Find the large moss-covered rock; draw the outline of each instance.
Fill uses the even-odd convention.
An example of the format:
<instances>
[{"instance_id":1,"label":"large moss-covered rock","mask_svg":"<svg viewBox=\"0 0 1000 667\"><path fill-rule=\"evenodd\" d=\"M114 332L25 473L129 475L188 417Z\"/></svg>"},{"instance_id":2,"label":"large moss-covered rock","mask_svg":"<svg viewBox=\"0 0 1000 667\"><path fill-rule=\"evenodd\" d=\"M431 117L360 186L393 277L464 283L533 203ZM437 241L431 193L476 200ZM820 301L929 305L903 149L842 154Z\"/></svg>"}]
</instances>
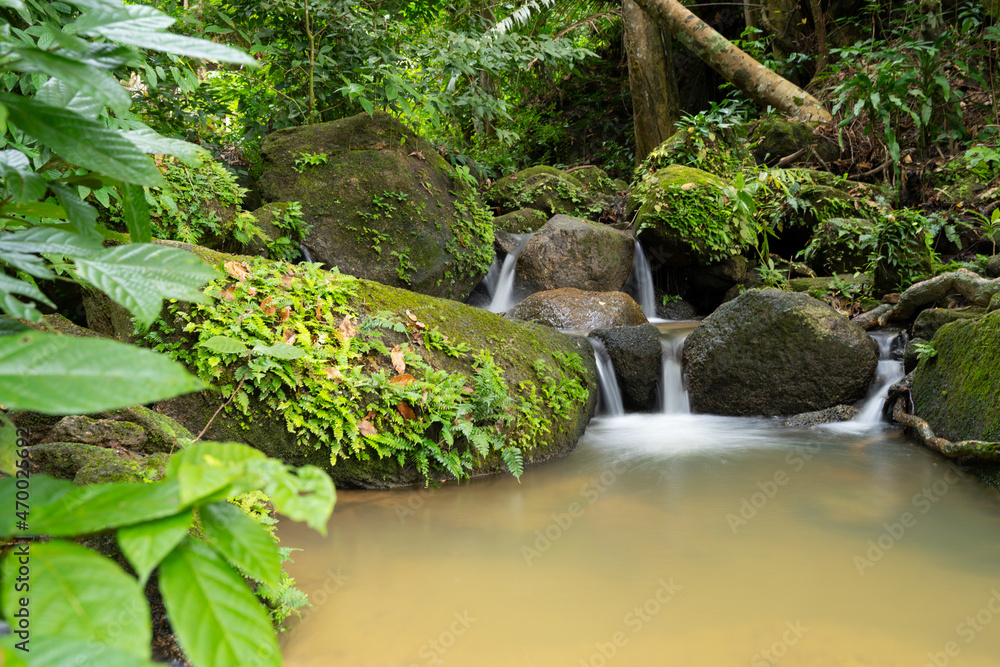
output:
<instances>
[{"instance_id":1,"label":"large moss-covered rock","mask_svg":"<svg viewBox=\"0 0 1000 667\"><path fill-rule=\"evenodd\" d=\"M911 391L915 414L925 420L938 436L954 441L972 440L989 441L1000 441L1000 401L997 396L1000 385L1000 312L991 312L976 320L961 320L946 324L938 330L932 341L936 355L923 357L914 372Z\"/></svg>"},{"instance_id":2,"label":"large moss-covered rock","mask_svg":"<svg viewBox=\"0 0 1000 667\"><path fill-rule=\"evenodd\" d=\"M516 273L516 291L523 294L569 287L590 291L619 291L624 287L632 268L634 241L629 234L602 224L564 215L556 215L532 236L519 255Z\"/></svg>"},{"instance_id":3,"label":"large moss-covered rock","mask_svg":"<svg viewBox=\"0 0 1000 667\"><path fill-rule=\"evenodd\" d=\"M633 228L648 253L657 257L666 265L685 266L723 260L739 253L746 245L749 239L743 237L724 203L724 189L728 184L719 177L701 170L677 165L672 165L658 171L640 185L629 200L629 210L637 210Z\"/></svg>"},{"instance_id":4,"label":"large moss-covered rock","mask_svg":"<svg viewBox=\"0 0 1000 667\"><path fill-rule=\"evenodd\" d=\"M579 330L646 324L647 320L641 308L630 295L622 292L590 292L570 287L532 294L509 310L507 315L511 318L535 322L560 329Z\"/></svg>"},{"instance_id":5,"label":"large moss-covered rock","mask_svg":"<svg viewBox=\"0 0 1000 667\"><path fill-rule=\"evenodd\" d=\"M815 162L815 156L809 147L813 148L822 159L828 162L839 158L840 151L836 142L825 136L816 134L809 124L795 120L780 118L763 118L752 131L749 138L753 146L753 154L758 163L776 164L780 159L793 154L804 148L808 151L800 157L799 162Z\"/></svg>"},{"instance_id":6,"label":"large moss-covered rock","mask_svg":"<svg viewBox=\"0 0 1000 667\"><path fill-rule=\"evenodd\" d=\"M487 272L492 260L493 230L489 212L483 207L472 187L462 181L429 144L386 113L377 112L373 117L363 114L337 121L280 130L266 137L262 145L261 195L266 202L300 201L305 221L313 225L305 240L315 260L348 274L440 297L464 299ZM326 156L312 165L302 162L308 156Z\"/></svg>"},{"instance_id":7,"label":"large moss-covered rock","mask_svg":"<svg viewBox=\"0 0 1000 667\"><path fill-rule=\"evenodd\" d=\"M658 329L652 323L631 327L619 327L594 330L589 334L602 342L609 355L621 393L625 409L631 411L646 411L654 408L656 404L657 388L660 381L662 350Z\"/></svg>"},{"instance_id":8,"label":"large moss-covered rock","mask_svg":"<svg viewBox=\"0 0 1000 667\"><path fill-rule=\"evenodd\" d=\"M494 218L494 225L498 233L501 231L516 234L532 233L544 225L552 217L549 213L537 209L523 208Z\"/></svg>"},{"instance_id":9,"label":"large moss-covered rock","mask_svg":"<svg viewBox=\"0 0 1000 667\"><path fill-rule=\"evenodd\" d=\"M753 159L737 131L731 130L710 132L707 136L690 127L676 132L665 140L650 153L635 170L635 180L638 185L650 175L671 165L679 165L703 170L724 178L753 164Z\"/></svg>"},{"instance_id":10,"label":"large moss-covered rock","mask_svg":"<svg viewBox=\"0 0 1000 667\"><path fill-rule=\"evenodd\" d=\"M750 290L722 306L700 323L685 342L683 359L692 410L699 412L728 415L789 415L819 410L859 400L865 396L877 365L877 355L871 340L864 331L825 304L804 294L768 290Z\"/></svg>"},{"instance_id":11,"label":"large moss-covered rock","mask_svg":"<svg viewBox=\"0 0 1000 667\"><path fill-rule=\"evenodd\" d=\"M539 326L514 321L449 300L435 298L315 268L226 255L205 255L221 262L238 262L246 274L242 280L230 276L205 288L216 300L210 305L174 304L156 330L155 339L165 341L170 353L219 388L158 403L155 408L194 432L200 432L237 386L236 374L247 366L246 356L221 355L197 344L223 331L250 346L284 343L296 347L303 355L295 359L254 357L260 372L210 424L204 439L243 442L294 465L313 464L326 469L339 486L388 487L449 478L430 451L442 447L441 456L467 460L468 475L499 473L508 466L498 448L479 455L464 432L484 443L520 447L526 465L566 453L574 447L596 406L596 369L588 342ZM427 454L427 478L415 461L414 450Z\"/></svg>"},{"instance_id":12,"label":"large moss-covered rock","mask_svg":"<svg viewBox=\"0 0 1000 667\"><path fill-rule=\"evenodd\" d=\"M135 456L121 450L76 442L53 442L28 447L32 474L47 474L55 477L72 480L76 483L82 485L116 482L135 482L161 477L168 458L162 454L147 457Z\"/></svg>"},{"instance_id":13,"label":"large moss-covered rock","mask_svg":"<svg viewBox=\"0 0 1000 667\"><path fill-rule=\"evenodd\" d=\"M146 439L144 430L141 426L128 422L106 419L96 419L83 415L73 415L62 418L49 432L46 437L46 441L59 442L72 442L92 444L104 444L110 446L133 448L143 444Z\"/></svg>"},{"instance_id":14,"label":"large moss-covered rock","mask_svg":"<svg viewBox=\"0 0 1000 667\"><path fill-rule=\"evenodd\" d=\"M952 308L929 308L920 312L915 319L912 329L913 337L930 341L941 327L953 321L978 318L985 313L985 308L956 309Z\"/></svg>"},{"instance_id":15,"label":"large moss-covered rock","mask_svg":"<svg viewBox=\"0 0 1000 667\"><path fill-rule=\"evenodd\" d=\"M1000 255L993 255L988 259L985 272L987 276L991 278L996 278L1000 277Z\"/></svg>"},{"instance_id":16,"label":"large moss-covered rock","mask_svg":"<svg viewBox=\"0 0 1000 667\"><path fill-rule=\"evenodd\" d=\"M599 191L593 191L571 174L550 166L535 166L505 177L493 184L484 195L487 203L503 214L525 208L536 209L549 215L562 214L597 219L609 204L606 195Z\"/></svg>"}]
</instances>

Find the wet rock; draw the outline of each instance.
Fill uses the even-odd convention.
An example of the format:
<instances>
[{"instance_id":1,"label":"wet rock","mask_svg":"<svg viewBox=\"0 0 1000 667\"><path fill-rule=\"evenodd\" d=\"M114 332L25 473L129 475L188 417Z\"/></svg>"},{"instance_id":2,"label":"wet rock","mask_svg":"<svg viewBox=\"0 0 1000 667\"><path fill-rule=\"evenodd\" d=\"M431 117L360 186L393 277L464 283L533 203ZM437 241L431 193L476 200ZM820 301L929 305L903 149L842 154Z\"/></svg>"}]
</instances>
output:
<instances>
[{"instance_id":1,"label":"wet rock","mask_svg":"<svg viewBox=\"0 0 1000 667\"><path fill-rule=\"evenodd\" d=\"M646 324L647 320L641 308L630 295L622 292L592 292L571 288L565 288L536 293L528 297L508 311L507 316L511 318L530 321L561 329L584 330L599 328Z\"/></svg>"},{"instance_id":2,"label":"wet rock","mask_svg":"<svg viewBox=\"0 0 1000 667\"><path fill-rule=\"evenodd\" d=\"M672 320L687 320L695 318L697 314L695 307L686 301L679 299L670 300L665 304L661 302L657 304L656 309L657 316L663 319Z\"/></svg>"},{"instance_id":3,"label":"wet rock","mask_svg":"<svg viewBox=\"0 0 1000 667\"><path fill-rule=\"evenodd\" d=\"M556 215L537 231L522 251L518 259L516 275L517 291L527 293L571 287L582 290L603 292L618 291L624 288L632 267L634 242L628 233L604 225L564 215Z\"/></svg>"},{"instance_id":4,"label":"wet rock","mask_svg":"<svg viewBox=\"0 0 1000 667\"><path fill-rule=\"evenodd\" d=\"M435 296L460 300L466 298L487 272L493 258L493 229L488 213L472 187L461 180L432 146L389 115L377 111L372 117L365 113L341 120L278 130L264 139L261 150L263 163L259 185L262 198L267 202L300 201L304 220L313 226L304 240L315 260L344 273ZM326 162L314 165L296 164L303 154L326 155Z\"/></svg>"},{"instance_id":5,"label":"wet rock","mask_svg":"<svg viewBox=\"0 0 1000 667\"><path fill-rule=\"evenodd\" d=\"M849 405L838 405L827 409L799 414L782 420L781 424L785 426L799 428L808 428L823 424L851 421L857 417L859 413L858 409Z\"/></svg>"},{"instance_id":6,"label":"wet rock","mask_svg":"<svg viewBox=\"0 0 1000 667\"><path fill-rule=\"evenodd\" d=\"M992 255L987 262L985 273L989 278L1000 278L1000 255Z\"/></svg>"},{"instance_id":7,"label":"wet rock","mask_svg":"<svg viewBox=\"0 0 1000 667\"><path fill-rule=\"evenodd\" d=\"M1000 403L997 399L997 389L1000 385L1000 311L988 313L977 319L960 320L941 326L932 341L936 354L920 361L914 371L911 393L915 414L926 421L936 435L955 442L967 440L1000 441Z\"/></svg>"},{"instance_id":8,"label":"wet rock","mask_svg":"<svg viewBox=\"0 0 1000 667\"><path fill-rule=\"evenodd\" d=\"M823 303L807 295L769 289L749 291L723 305L699 324L685 342L683 357L692 411L726 415L787 415L824 409L864 398L877 365L877 356L871 340L863 330Z\"/></svg>"},{"instance_id":9,"label":"wet rock","mask_svg":"<svg viewBox=\"0 0 1000 667\"><path fill-rule=\"evenodd\" d=\"M782 158L793 154L803 148L807 148L807 152L797 161L804 162L815 162L815 157L807 147L812 147L822 159L828 162L838 159L841 153L836 142L824 136L814 133L812 126L804 122L778 118L765 118L759 123L751 134L750 141L754 145L753 154L758 163L774 165Z\"/></svg>"},{"instance_id":10,"label":"wet rock","mask_svg":"<svg viewBox=\"0 0 1000 667\"><path fill-rule=\"evenodd\" d=\"M535 209L527 208L520 209L493 219L494 226L496 230L516 234L530 233L535 231L544 225L551 217L549 213Z\"/></svg>"},{"instance_id":11,"label":"wet rock","mask_svg":"<svg viewBox=\"0 0 1000 667\"><path fill-rule=\"evenodd\" d=\"M930 341L926 339L918 337L914 337L908 341L904 350L903 360L905 373L909 374L915 369L919 362L920 356L920 348L929 345Z\"/></svg>"},{"instance_id":12,"label":"wet rock","mask_svg":"<svg viewBox=\"0 0 1000 667\"><path fill-rule=\"evenodd\" d=\"M858 315L851 320L865 331L878 327L880 318L885 314L889 312L892 308L892 304L880 304L874 308Z\"/></svg>"},{"instance_id":13,"label":"wet rock","mask_svg":"<svg viewBox=\"0 0 1000 667\"><path fill-rule=\"evenodd\" d=\"M627 411L645 411L655 408L657 389L660 377L662 350L658 329L651 324L635 326L595 329L590 334L604 344L612 363L621 392L624 406Z\"/></svg>"},{"instance_id":14,"label":"wet rock","mask_svg":"<svg viewBox=\"0 0 1000 667\"><path fill-rule=\"evenodd\" d=\"M46 442L72 442L92 444L100 443L128 448L137 447L145 443L146 439L145 432L142 427L132 423L105 419L94 419L90 417L81 415L66 416L57 423L47 435Z\"/></svg>"}]
</instances>

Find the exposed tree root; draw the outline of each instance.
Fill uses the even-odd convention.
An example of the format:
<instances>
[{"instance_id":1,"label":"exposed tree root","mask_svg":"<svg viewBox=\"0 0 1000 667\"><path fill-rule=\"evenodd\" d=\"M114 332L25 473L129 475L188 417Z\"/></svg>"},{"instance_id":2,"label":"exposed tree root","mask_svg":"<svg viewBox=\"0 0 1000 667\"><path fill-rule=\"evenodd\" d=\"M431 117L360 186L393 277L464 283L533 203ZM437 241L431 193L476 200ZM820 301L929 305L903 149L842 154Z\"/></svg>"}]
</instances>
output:
<instances>
[{"instance_id":1,"label":"exposed tree root","mask_svg":"<svg viewBox=\"0 0 1000 667\"><path fill-rule=\"evenodd\" d=\"M960 269L955 272L948 273L914 284L901 294L899 301L893 308L879 317L879 324L883 326L892 321L898 321L907 319L922 309L951 294L958 294L966 298L966 305L987 307L994 294L1000 293L1000 279L987 279L965 269Z\"/></svg>"},{"instance_id":2,"label":"exposed tree root","mask_svg":"<svg viewBox=\"0 0 1000 667\"><path fill-rule=\"evenodd\" d=\"M1000 442L992 442L972 440L953 442L942 437L936 436L933 430L927 422L917 416L906 412L909 402L909 387L902 383L893 387L896 397L892 413L893 419L904 426L925 446L950 458L972 457L978 460L989 461L1000 461Z\"/></svg>"}]
</instances>

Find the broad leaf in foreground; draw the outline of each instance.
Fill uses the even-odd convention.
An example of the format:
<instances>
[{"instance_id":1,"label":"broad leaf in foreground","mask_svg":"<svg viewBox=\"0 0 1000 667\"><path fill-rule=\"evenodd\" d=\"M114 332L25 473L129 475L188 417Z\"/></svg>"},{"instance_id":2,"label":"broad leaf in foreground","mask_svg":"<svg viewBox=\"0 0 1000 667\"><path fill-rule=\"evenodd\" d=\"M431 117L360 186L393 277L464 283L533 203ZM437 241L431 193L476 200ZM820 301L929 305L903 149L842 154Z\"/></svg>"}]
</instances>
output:
<instances>
[{"instance_id":1,"label":"broad leaf in foreground","mask_svg":"<svg viewBox=\"0 0 1000 667\"><path fill-rule=\"evenodd\" d=\"M159 584L165 606L181 647L194 664L216 667L243 667L247 665L258 667L281 667L281 657L271 624L263 608L250 592L244 580L217 554L204 544L187 537L162 563L159 572Z\"/></svg>"},{"instance_id":2,"label":"broad leaf in foreground","mask_svg":"<svg viewBox=\"0 0 1000 667\"><path fill-rule=\"evenodd\" d=\"M210 338L200 343L199 346L222 354L245 354L249 349L240 341L230 337L218 335Z\"/></svg>"},{"instance_id":3,"label":"broad leaf in foreground","mask_svg":"<svg viewBox=\"0 0 1000 667\"><path fill-rule=\"evenodd\" d=\"M3 667L94 667L162 667L162 663L157 663L117 649L90 641L60 637L32 636L30 643L30 664L19 659L26 654L13 647L19 640L14 636L0 637L0 642L8 652L4 657L8 660Z\"/></svg>"},{"instance_id":4,"label":"broad leaf in foreground","mask_svg":"<svg viewBox=\"0 0 1000 667\"><path fill-rule=\"evenodd\" d=\"M151 244L129 244L108 249L93 257L76 261L78 274L131 312L147 329L161 312L163 297L196 302L206 302L209 298L196 289L218 275L214 269L191 253L181 249Z\"/></svg>"},{"instance_id":5,"label":"broad leaf in foreground","mask_svg":"<svg viewBox=\"0 0 1000 667\"><path fill-rule=\"evenodd\" d=\"M119 529L117 533L118 542L124 554L139 576L140 584L144 585L151 573L164 557L172 551L188 533L193 519L193 513L189 510L175 515Z\"/></svg>"},{"instance_id":6,"label":"broad leaf in foreground","mask_svg":"<svg viewBox=\"0 0 1000 667\"><path fill-rule=\"evenodd\" d=\"M199 512L206 541L219 553L245 573L272 588L278 588L281 569L281 558L275 542L268 532L238 507L227 501L220 501L203 506Z\"/></svg>"},{"instance_id":7,"label":"broad leaf in foreground","mask_svg":"<svg viewBox=\"0 0 1000 667\"><path fill-rule=\"evenodd\" d=\"M18 335L0 336L0 404L11 410L25 410L58 415L83 414L153 402L206 388L202 381L188 373L182 365L154 352L106 339L84 338L32 332Z\"/></svg>"},{"instance_id":8,"label":"broad leaf in foreground","mask_svg":"<svg viewBox=\"0 0 1000 667\"><path fill-rule=\"evenodd\" d=\"M30 572L31 628L33 636L88 640L101 643L137 658L148 660L150 656L151 628L150 612L142 590L136 581L112 561L82 546L61 539L43 543L37 542L30 544ZM16 550L3 562L3 613L10 620L18 607L18 595L14 589L19 565Z\"/></svg>"}]
</instances>

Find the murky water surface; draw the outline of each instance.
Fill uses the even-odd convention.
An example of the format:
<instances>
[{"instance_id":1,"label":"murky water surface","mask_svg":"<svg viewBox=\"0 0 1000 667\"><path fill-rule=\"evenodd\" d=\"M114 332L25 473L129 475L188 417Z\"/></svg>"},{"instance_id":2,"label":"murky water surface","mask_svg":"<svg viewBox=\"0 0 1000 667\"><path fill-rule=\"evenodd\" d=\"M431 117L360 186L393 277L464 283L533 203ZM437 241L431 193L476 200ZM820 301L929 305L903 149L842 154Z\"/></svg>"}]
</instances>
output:
<instances>
[{"instance_id":1,"label":"murky water surface","mask_svg":"<svg viewBox=\"0 0 1000 667\"><path fill-rule=\"evenodd\" d=\"M302 548L290 570L315 603L285 639L286 664L295 667L525 666L830 667L992 666L1000 665L1000 497L935 454L910 444L892 431L876 428L787 430L766 421L685 415L630 415L593 421L578 449L565 459L529 469L520 480L496 478L431 490L340 492L328 539L291 523L280 527L283 544Z\"/></svg>"}]
</instances>

